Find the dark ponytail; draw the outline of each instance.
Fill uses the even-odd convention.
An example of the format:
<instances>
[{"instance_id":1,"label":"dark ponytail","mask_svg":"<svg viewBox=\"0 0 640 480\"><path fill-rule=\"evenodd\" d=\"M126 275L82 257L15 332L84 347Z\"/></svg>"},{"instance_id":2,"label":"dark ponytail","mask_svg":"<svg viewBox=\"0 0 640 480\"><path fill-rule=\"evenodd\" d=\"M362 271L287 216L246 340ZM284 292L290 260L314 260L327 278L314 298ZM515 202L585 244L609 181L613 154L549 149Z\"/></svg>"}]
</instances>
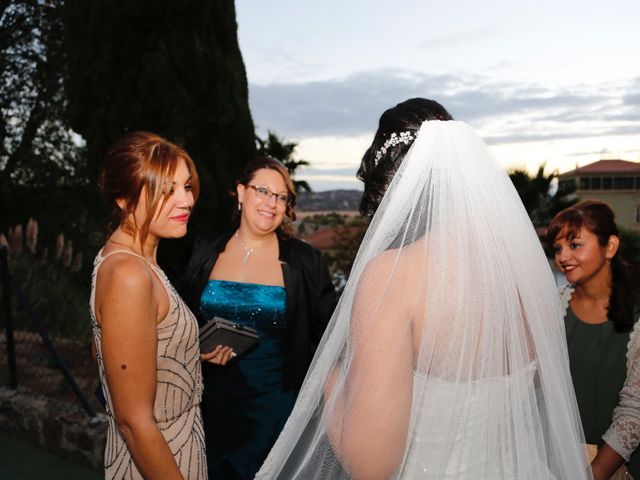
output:
<instances>
[{"instance_id":1,"label":"dark ponytail","mask_svg":"<svg viewBox=\"0 0 640 480\"><path fill-rule=\"evenodd\" d=\"M626 332L631 330L636 320L634 316L635 309L638 304L638 286L639 276L636 268L632 266L621 257L619 253L611 259L612 279L611 293L608 311L608 317L614 324L616 332Z\"/></svg>"}]
</instances>

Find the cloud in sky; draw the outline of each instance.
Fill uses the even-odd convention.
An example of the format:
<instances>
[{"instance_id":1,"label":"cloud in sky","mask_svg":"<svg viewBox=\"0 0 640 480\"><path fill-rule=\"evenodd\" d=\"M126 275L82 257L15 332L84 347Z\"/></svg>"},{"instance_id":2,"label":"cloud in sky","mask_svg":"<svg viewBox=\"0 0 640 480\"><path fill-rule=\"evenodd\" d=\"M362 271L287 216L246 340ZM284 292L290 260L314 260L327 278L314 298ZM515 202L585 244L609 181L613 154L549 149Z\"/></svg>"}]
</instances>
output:
<instances>
[{"instance_id":1,"label":"cloud in sky","mask_svg":"<svg viewBox=\"0 0 640 480\"><path fill-rule=\"evenodd\" d=\"M296 174L297 178L308 181L312 186L315 191L339 189L362 190L363 186L362 182L356 178L357 166L355 165L351 167L339 168L325 168L303 167Z\"/></svg>"},{"instance_id":2,"label":"cloud in sky","mask_svg":"<svg viewBox=\"0 0 640 480\"><path fill-rule=\"evenodd\" d=\"M399 7L382 0L327 0L321 3L277 0L265 3L237 0L239 38L249 80L250 104L259 135L270 129L288 139L299 142L299 154L324 172L309 171L304 174L330 183L331 179L347 179L351 174L339 168L354 168L372 137L382 111L415 95L439 100L457 119L469 122L492 147L493 153L505 167L526 168L534 172L543 161L551 169L567 170L599 160L605 154L629 160L640 160L640 71L634 59L640 46L640 38L636 33L640 2L625 0L562 2L543 0L536 2L505 2L500 0L445 2L430 0L407 0Z\"/></svg>"},{"instance_id":3,"label":"cloud in sky","mask_svg":"<svg viewBox=\"0 0 640 480\"><path fill-rule=\"evenodd\" d=\"M425 49L440 48L449 49L461 46L465 46L472 42L482 42L491 37L498 36L500 32L501 28L496 26L489 26L480 28L472 28L462 31L449 32L444 34L433 36L422 41L417 42L416 46L420 49Z\"/></svg>"},{"instance_id":4,"label":"cloud in sky","mask_svg":"<svg viewBox=\"0 0 640 480\"><path fill-rule=\"evenodd\" d=\"M299 154L318 169L302 169L298 175L319 190L334 188L362 188L353 178L362 154L373 136L380 114L386 109L407 98L422 96L437 99L457 118L473 125L488 144L493 146L499 159L505 166L534 169L544 161L550 169L558 168L562 171L597 160L614 147L613 156L622 155L627 159L640 159L640 78L603 83L598 86L579 84L556 87L538 84L499 81L482 75L433 75L388 69L362 72L337 79L284 83L250 84L250 104L258 132L263 134L268 129L288 139L300 142Z\"/></svg>"},{"instance_id":5,"label":"cloud in sky","mask_svg":"<svg viewBox=\"0 0 640 480\"><path fill-rule=\"evenodd\" d=\"M354 74L340 79L296 83L250 84L250 102L254 119L259 131L272 130L289 138L297 139L328 136L347 137L371 133L375 130L379 116L384 110L407 98L422 96L438 100L458 119L467 121L486 134L485 138L492 143L508 143L601 135L628 135L640 132L640 113L637 108L640 103L640 78L630 82L603 85L595 92L592 86L577 85L555 89L547 86L498 82L482 76L433 75L385 70L376 70Z\"/></svg>"}]
</instances>

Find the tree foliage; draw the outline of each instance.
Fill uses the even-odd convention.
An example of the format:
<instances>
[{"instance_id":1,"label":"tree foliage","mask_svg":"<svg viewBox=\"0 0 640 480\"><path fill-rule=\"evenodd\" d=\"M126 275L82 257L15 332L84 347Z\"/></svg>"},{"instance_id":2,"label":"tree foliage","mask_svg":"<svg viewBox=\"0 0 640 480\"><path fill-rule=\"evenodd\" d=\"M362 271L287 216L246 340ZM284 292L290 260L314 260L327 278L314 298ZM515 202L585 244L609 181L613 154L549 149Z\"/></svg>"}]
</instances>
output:
<instances>
[{"instance_id":1,"label":"tree foliage","mask_svg":"<svg viewBox=\"0 0 640 480\"><path fill-rule=\"evenodd\" d=\"M40 219L42 245L50 244L60 232L74 239L76 247L90 257L103 241L101 227L105 217L96 182L106 149L125 132L140 129L155 131L184 146L196 161L202 184L201 197L193 217L200 230L218 229L228 218L233 204L228 194L245 163L255 155L254 129L249 110L246 76L238 44L233 0L175 2L143 0L133 2L98 0L55 0L0 0L0 232L34 217Z\"/></svg>"},{"instance_id":2,"label":"tree foliage","mask_svg":"<svg viewBox=\"0 0 640 480\"><path fill-rule=\"evenodd\" d=\"M545 164L542 164L538 169L535 175L531 176L525 169L514 169L509 172L509 176L523 204L535 227L546 227L549 222L557 213L575 203L576 199L571 196L575 189L554 189L554 180L557 176L557 172L553 172L549 174L545 174Z\"/></svg>"},{"instance_id":3,"label":"tree foliage","mask_svg":"<svg viewBox=\"0 0 640 480\"><path fill-rule=\"evenodd\" d=\"M298 144L295 142L290 142L268 130L267 139L262 139L256 136L256 140L258 153L271 156L281 161L287 168L291 176L294 177L296 172L299 167L311 165L307 160L293 158ZM297 194L303 191L312 192L310 185L305 180L297 180L294 178L293 180Z\"/></svg>"},{"instance_id":4,"label":"tree foliage","mask_svg":"<svg viewBox=\"0 0 640 480\"><path fill-rule=\"evenodd\" d=\"M67 104L63 85L65 58L63 46L63 28L60 14L62 2L51 3L33 0L0 1L0 192L0 209L3 229L32 215L48 214L56 205L42 203L42 193L54 189L58 190L58 197L62 197L67 189L86 183L82 170L83 166L82 148L73 139L74 134L69 128L66 115Z\"/></svg>"},{"instance_id":5,"label":"tree foliage","mask_svg":"<svg viewBox=\"0 0 640 480\"><path fill-rule=\"evenodd\" d=\"M227 219L232 203L227 193L233 186L233 181L255 152L253 123L249 112L246 75L238 44L234 5L232 0L170 2L165 0L137 0L133 2L106 0L66 0L64 13L69 72L66 87L70 102L71 125L87 140L88 180L95 185L103 157L108 147L126 132L137 130L149 130L160 134L185 147L197 164L202 186L195 219L197 227L206 230L218 227L217 223Z\"/></svg>"}]
</instances>

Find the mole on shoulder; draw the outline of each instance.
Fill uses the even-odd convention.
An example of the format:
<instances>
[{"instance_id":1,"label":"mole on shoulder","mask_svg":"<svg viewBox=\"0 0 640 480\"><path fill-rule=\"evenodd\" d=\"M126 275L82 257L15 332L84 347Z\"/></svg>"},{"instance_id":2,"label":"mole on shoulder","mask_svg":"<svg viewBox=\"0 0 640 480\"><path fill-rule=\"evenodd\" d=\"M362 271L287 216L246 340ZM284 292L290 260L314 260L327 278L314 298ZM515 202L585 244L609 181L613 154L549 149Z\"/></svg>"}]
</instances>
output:
<instances>
[{"instance_id":1,"label":"mole on shoulder","mask_svg":"<svg viewBox=\"0 0 640 480\"><path fill-rule=\"evenodd\" d=\"M125 364L122 364L121 367L121 369L125 370L127 367Z\"/></svg>"}]
</instances>

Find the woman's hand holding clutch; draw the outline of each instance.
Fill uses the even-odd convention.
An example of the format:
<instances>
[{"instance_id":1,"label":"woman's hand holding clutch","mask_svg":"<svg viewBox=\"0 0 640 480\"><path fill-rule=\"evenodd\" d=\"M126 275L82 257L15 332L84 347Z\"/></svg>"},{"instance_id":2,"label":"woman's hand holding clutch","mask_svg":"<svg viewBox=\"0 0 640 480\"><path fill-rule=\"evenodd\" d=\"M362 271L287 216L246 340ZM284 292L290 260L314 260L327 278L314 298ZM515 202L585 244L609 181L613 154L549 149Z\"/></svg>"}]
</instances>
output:
<instances>
[{"instance_id":1,"label":"woman's hand holding clutch","mask_svg":"<svg viewBox=\"0 0 640 480\"><path fill-rule=\"evenodd\" d=\"M236 356L236 355L231 347L224 346L222 345L218 345L211 351L207 353L203 353L199 356L202 361L206 361L210 363L223 366L227 364L230 360Z\"/></svg>"}]
</instances>

